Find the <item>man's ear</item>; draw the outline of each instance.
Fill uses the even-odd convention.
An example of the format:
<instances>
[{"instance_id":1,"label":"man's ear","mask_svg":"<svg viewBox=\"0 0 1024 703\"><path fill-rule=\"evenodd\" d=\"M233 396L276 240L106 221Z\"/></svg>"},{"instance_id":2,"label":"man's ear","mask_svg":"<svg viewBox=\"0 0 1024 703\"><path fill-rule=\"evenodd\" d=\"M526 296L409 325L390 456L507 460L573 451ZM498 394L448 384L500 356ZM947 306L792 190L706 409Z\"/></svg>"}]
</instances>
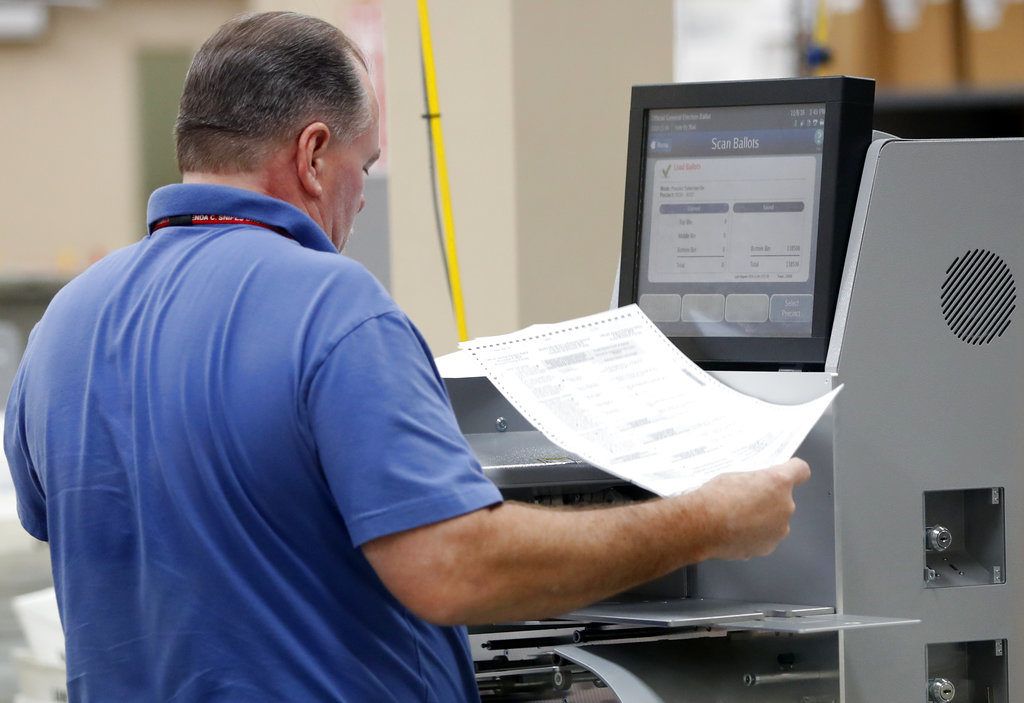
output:
<instances>
[{"instance_id":1,"label":"man's ear","mask_svg":"<svg viewBox=\"0 0 1024 703\"><path fill-rule=\"evenodd\" d=\"M310 197L319 198L323 191L323 185L322 181L324 165L323 157L331 138L331 131L324 122L315 122L306 126L299 135L296 143L295 160L295 165L299 181L303 189Z\"/></svg>"}]
</instances>

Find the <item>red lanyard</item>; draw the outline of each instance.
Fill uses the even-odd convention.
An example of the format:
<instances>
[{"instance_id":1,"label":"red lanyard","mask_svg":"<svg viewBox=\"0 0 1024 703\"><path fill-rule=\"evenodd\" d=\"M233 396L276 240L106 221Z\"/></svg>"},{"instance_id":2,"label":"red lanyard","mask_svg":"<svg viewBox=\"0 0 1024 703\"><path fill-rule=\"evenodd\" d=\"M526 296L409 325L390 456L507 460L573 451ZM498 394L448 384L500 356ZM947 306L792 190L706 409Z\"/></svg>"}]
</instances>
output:
<instances>
[{"instance_id":1,"label":"red lanyard","mask_svg":"<svg viewBox=\"0 0 1024 703\"><path fill-rule=\"evenodd\" d=\"M196 214L192 215L182 215L167 217L156 221L151 224L149 229L151 234L156 231L167 227L190 226L231 225L246 225L260 227L274 232L289 239L293 239L286 229L261 222L257 220L226 215Z\"/></svg>"}]
</instances>

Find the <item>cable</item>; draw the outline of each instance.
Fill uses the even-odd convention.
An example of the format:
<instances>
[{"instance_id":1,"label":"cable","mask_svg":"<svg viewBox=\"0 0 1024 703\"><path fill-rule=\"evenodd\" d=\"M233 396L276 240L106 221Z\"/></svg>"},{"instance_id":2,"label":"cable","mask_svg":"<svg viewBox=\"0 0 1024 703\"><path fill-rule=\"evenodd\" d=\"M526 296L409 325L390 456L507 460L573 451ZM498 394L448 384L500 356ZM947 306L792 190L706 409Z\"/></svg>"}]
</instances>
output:
<instances>
[{"instance_id":1,"label":"cable","mask_svg":"<svg viewBox=\"0 0 1024 703\"><path fill-rule=\"evenodd\" d=\"M429 152L428 159L432 197L432 203L435 220L435 229L442 261L445 273L445 280L449 298L454 310L454 303L451 286L451 280L445 248L445 244L437 184L437 177L434 159L434 146L427 96L426 75L423 66L421 51L421 74L423 81L424 115L422 115L427 129L427 140Z\"/></svg>"},{"instance_id":2,"label":"cable","mask_svg":"<svg viewBox=\"0 0 1024 703\"><path fill-rule=\"evenodd\" d=\"M421 39L421 55L427 95L427 119L430 125L432 150L434 154L433 164L436 168L436 180L440 200L444 233L445 255L451 299L459 341L464 341L468 339L456 247L454 222L441 124L431 37L426 0L417 0Z\"/></svg>"}]
</instances>

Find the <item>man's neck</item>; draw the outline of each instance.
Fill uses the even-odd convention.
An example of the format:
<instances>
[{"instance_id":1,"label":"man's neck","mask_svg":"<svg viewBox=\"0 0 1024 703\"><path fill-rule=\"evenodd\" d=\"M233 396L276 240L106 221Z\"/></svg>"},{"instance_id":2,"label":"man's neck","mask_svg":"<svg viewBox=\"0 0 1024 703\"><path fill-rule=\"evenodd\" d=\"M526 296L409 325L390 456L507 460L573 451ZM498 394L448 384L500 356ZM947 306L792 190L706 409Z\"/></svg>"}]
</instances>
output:
<instances>
[{"instance_id":1,"label":"man's neck","mask_svg":"<svg viewBox=\"0 0 1024 703\"><path fill-rule=\"evenodd\" d=\"M265 178L260 173L237 173L227 174L196 172L185 172L181 181L186 184L207 184L227 186L249 190L273 197L281 197L272 193Z\"/></svg>"},{"instance_id":2,"label":"man's neck","mask_svg":"<svg viewBox=\"0 0 1024 703\"><path fill-rule=\"evenodd\" d=\"M276 158L266 163L263 168L243 173L210 173L203 171L186 171L181 176L181 183L206 183L212 185L226 185L236 188L242 188L263 194L293 205L307 215L326 232L330 232L321 204L307 197L297 179L291 177L287 155L276 155ZM229 215L232 213L214 213L221 215Z\"/></svg>"},{"instance_id":3,"label":"man's neck","mask_svg":"<svg viewBox=\"0 0 1024 703\"><path fill-rule=\"evenodd\" d=\"M328 231L324 217L317 202L306 198L297 184L275 176L274 173L287 173L284 169L270 168L251 172L233 173L183 172L182 182L186 184L207 184L228 186L252 191L287 202L306 213L326 232Z\"/></svg>"}]
</instances>

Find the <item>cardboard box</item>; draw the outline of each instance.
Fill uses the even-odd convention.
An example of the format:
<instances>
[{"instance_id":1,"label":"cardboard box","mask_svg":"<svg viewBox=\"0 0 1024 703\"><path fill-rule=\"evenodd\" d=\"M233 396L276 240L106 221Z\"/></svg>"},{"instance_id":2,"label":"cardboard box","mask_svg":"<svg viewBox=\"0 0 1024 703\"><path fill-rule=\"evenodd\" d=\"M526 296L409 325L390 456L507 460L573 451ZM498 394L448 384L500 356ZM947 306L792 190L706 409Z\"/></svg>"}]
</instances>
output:
<instances>
[{"instance_id":1,"label":"cardboard box","mask_svg":"<svg viewBox=\"0 0 1024 703\"><path fill-rule=\"evenodd\" d=\"M1024 86L1024 0L963 0L963 65L965 82L980 86L1002 86L1009 85Z\"/></svg>"},{"instance_id":2,"label":"cardboard box","mask_svg":"<svg viewBox=\"0 0 1024 703\"><path fill-rule=\"evenodd\" d=\"M826 45L831 58L816 71L820 75L849 75L884 80L886 70L884 49L885 41L885 24L882 0L830 0L827 4L827 34Z\"/></svg>"},{"instance_id":3,"label":"cardboard box","mask_svg":"<svg viewBox=\"0 0 1024 703\"><path fill-rule=\"evenodd\" d=\"M899 88L949 88L960 83L958 27L959 13L955 0L884 0L887 30L886 53L887 62L886 85Z\"/></svg>"}]
</instances>

